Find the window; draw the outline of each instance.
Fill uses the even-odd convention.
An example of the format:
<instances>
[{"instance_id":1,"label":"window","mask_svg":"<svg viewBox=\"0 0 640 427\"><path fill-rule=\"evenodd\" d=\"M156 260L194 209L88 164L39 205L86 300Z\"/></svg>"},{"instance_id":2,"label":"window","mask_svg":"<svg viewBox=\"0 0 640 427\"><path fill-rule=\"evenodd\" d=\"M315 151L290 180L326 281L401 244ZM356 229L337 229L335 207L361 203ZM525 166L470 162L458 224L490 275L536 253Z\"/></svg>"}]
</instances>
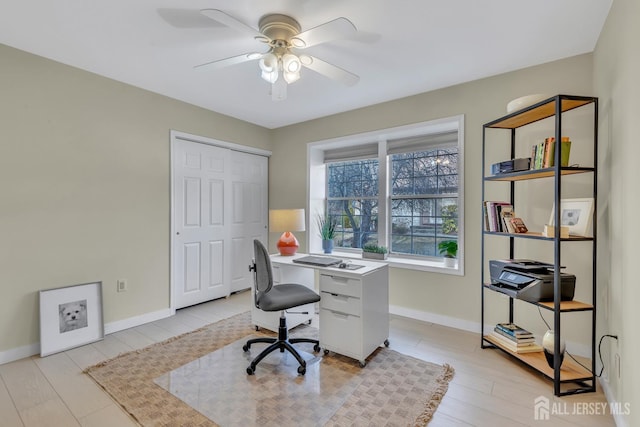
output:
<instances>
[{"instance_id":1,"label":"window","mask_svg":"<svg viewBox=\"0 0 640 427\"><path fill-rule=\"evenodd\" d=\"M397 253L428 256L439 256L437 247L440 242L446 240L457 240L457 214L458 198L457 147L390 155L391 170L390 183L390 237L390 248L392 253Z\"/></svg>"},{"instance_id":2,"label":"window","mask_svg":"<svg viewBox=\"0 0 640 427\"><path fill-rule=\"evenodd\" d=\"M378 243L378 237L377 233L379 180L378 175L379 163L377 159L371 159L332 163L327 165L327 195L326 210L331 220L337 224L334 242L335 247L352 248L361 248L368 243Z\"/></svg>"},{"instance_id":3,"label":"window","mask_svg":"<svg viewBox=\"0 0 640 427\"><path fill-rule=\"evenodd\" d=\"M458 242L458 272L462 274L463 244L463 194L462 190L463 166L463 117L459 116L415 125L309 144L309 206L310 212L324 212L337 224L334 245L335 251L358 252L368 242L388 246L392 264L396 262L408 268L443 268L437 245L442 241L453 240ZM310 250L321 246L319 239L310 233Z\"/></svg>"}]
</instances>

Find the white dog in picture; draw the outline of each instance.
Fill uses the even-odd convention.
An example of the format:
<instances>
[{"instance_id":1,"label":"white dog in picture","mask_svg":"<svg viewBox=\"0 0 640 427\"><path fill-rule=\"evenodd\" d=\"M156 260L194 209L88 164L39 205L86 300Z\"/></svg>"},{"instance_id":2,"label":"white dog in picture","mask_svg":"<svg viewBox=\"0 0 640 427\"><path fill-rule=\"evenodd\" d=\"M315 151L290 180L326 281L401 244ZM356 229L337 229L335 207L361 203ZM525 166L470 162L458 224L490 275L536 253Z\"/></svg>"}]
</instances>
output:
<instances>
[{"instance_id":1,"label":"white dog in picture","mask_svg":"<svg viewBox=\"0 0 640 427\"><path fill-rule=\"evenodd\" d=\"M71 302L59 305L59 321L60 333L62 333L86 327L87 325L87 319L86 300L80 300L82 301Z\"/></svg>"}]
</instances>

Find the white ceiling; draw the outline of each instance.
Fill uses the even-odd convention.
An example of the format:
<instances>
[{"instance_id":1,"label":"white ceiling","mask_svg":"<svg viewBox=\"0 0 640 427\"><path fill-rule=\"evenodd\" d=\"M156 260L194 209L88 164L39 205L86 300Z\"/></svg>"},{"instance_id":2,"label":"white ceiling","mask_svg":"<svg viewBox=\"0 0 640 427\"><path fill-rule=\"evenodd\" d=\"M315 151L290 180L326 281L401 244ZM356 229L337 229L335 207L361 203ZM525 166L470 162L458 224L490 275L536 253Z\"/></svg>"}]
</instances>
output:
<instances>
[{"instance_id":1,"label":"white ceiling","mask_svg":"<svg viewBox=\"0 0 640 427\"><path fill-rule=\"evenodd\" d=\"M424 92L555 60L593 51L611 4L611 0L232 0L0 0L0 43L7 45L268 128L275 128ZM264 46L245 34L199 15L204 8L218 8L257 29L260 16L270 13L284 13L298 19L303 31L339 17L347 17L358 29L357 36L310 47L305 52L359 75L361 80L354 87L348 87L304 68L301 79L289 87L287 100L275 102L270 98L270 85L260 78L257 62L251 61L220 70L193 70L195 65L248 52L265 51Z\"/></svg>"}]
</instances>

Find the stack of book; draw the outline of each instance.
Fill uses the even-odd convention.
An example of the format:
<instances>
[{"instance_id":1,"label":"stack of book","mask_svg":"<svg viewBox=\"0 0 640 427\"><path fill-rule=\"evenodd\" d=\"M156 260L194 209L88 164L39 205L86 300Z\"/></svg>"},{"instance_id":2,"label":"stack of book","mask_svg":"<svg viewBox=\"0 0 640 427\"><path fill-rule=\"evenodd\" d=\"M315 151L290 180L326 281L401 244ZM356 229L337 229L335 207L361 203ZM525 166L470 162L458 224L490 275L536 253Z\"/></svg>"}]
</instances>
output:
<instances>
[{"instance_id":1,"label":"stack of book","mask_svg":"<svg viewBox=\"0 0 640 427\"><path fill-rule=\"evenodd\" d=\"M530 169L540 169L553 167L555 163L555 154L556 146L555 137L550 137L541 142L532 146L532 155L530 165ZM571 144L569 137L561 137L561 166L566 168L569 164L569 159Z\"/></svg>"},{"instance_id":2,"label":"stack of book","mask_svg":"<svg viewBox=\"0 0 640 427\"><path fill-rule=\"evenodd\" d=\"M494 201L486 201L483 203L484 209L485 231L511 233L525 233L528 231L522 219L517 217L516 216L512 205L506 202Z\"/></svg>"},{"instance_id":3,"label":"stack of book","mask_svg":"<svg viewBox=\"0 0 640 427\"><path fill-rule=\"evenodd\" d=\"M543 348L539 345L535 343L534 335L530 332L512 323L500 323L495 326L494 330L491 334L492 338L504 347L516 353L527 353L543 351Z\"/></svg>"}]
</instances>

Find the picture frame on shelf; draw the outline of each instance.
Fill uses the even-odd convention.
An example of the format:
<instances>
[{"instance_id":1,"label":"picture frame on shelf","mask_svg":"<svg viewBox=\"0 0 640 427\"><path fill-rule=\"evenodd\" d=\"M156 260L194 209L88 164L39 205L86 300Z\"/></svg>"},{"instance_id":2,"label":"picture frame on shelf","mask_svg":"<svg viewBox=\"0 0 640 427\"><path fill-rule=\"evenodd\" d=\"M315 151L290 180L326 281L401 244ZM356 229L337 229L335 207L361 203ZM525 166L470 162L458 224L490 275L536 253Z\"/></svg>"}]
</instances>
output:
<instances>
[{"instance_id":1,"label":"picture frame on shelf","mask_svg":"<svg viewBox=\"0 0 640 427\"><path fill-rule=\"evenodd\" d=\"M96 282L39 291L40 320L40 356L43 357L104 339L104 333L102 299L102 282Z\"/></svg>"},{"instance_id":2,"label":"picture frame on shelf","mask_svg":"<svg viewBox=\"0 0 640 427\"><path fill-rule=\"evenodd\" d=\"M591 226L594 208L594 198L576 198L574 199L561 199L560 210L561 208L561 227L567 226L569 230L569 235L584 236L591 236ZM548 225L553 227L555 222L555 203L551 213Z\"/></svg>"}]
</instances>

